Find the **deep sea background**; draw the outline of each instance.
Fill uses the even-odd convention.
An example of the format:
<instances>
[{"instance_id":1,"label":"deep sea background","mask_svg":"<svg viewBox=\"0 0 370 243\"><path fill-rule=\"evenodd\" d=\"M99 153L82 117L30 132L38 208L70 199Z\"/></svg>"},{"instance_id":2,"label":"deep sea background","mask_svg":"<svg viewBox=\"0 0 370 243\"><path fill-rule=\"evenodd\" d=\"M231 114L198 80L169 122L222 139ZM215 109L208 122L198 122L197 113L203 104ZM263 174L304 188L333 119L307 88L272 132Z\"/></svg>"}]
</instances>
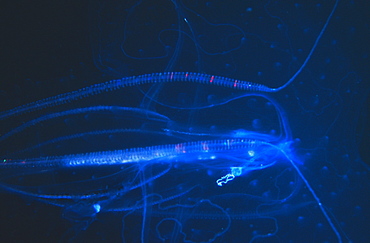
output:
<instances>
[{"instance_id":1,"label":"deep sea background","mask_svg":"<svg viewBox=\"0 0 370 243\"><path fill-rule=\"evenodd\" d=\"M148 60L144 68L140 63L124 66L127 60L115 57L109 62L103 64L96 53L100 38L108 42L116 37L100 32L103 37L97 37L96 12L100 3L83 0L79 1L3 1L0 10L1 19L0 58L1 79L0 84L0 110L3 111L33 101L82 88L86 86L116 78L153 72L171 71L171 66L162 65L169 60L156 61ZM370 125L369 112L370 68L370 3L355 1L339 1L339 5L323 38L325 44L331 37L340 43L333 49L319 43L318 48L308 66L311 80L319 80L314 71L325 73L316 58L330 56L337 60L327 70L325 82L333 82L335 87L347 74L354 75L353 81L359 94L345 109L349 111L348 116L340 126L336 125L335 130L339 131L347 128L345 124L350 124L350 131L337 136L348 136L350 146L344 146L338 149L344 149L367 165L356 167L360 171L370 167L369 136ZM41 203L29 198L0 192L0 242L57 242L72 227L72 223L61 217L61 208ZM347 224L354 224L348 233L348 238L356 242L365 242L370 240L369 227L370 208L369 185L364 185L365 192L358 191L348 200L359 201L362 206L357 213L361 215L354 220L348 219ZM214 74L243 79L244 72L235 71L232 67L211 67L220 63L220 59L212 59L211 55L204 55L204 65L194 64L193 60L196 55L185 45L190 55L181 57L183 61L181 65L174 64L173 71L189 70L209 73L219 70ZM258 50L247 55L247 62L260 62L263 67L263 60L271 58L265 53L258 54ZM280 85L290 78L295 68L289 69L287 64L276 82ZM312 39L308 40L293 35L288 38L292 40L293 46L300 42L305 48L312 47ZM298 122L292 117L292 132L305 135ZM304 99L307 95L300 91L288 90L288 94ZM307 28L316 27L315 16L306 19ZM279 75L277 70L264 80L266 85L273 86L268 80ZM106 239L110 232L106 229L101 234L99 239ZM226 22L227 16L220 16L217 21L221 23ZM162 20L157 23L147 20L156 27L162 25ZM147 38L145 27L142 32L142 38ZM240 62L239 56L232 60L236 63ZM94 239L86 239L86 242L101 241ZM329 8L333 5L332 1L324 6ZM346 169L337 172L345 176ZM250 81L259 76L250 75ZM194 1L201 5L205 1ZM151 47L154 55L156 47ZM269 71L267 62L265 72ZM327 9L322 16L327 16ZM202 26L198 31L205 31ZM351 201L350 206L357 205ZM346 102L352 99L345 97ZM348 210L345 206L340 210ZM163 1L158 1L160 7ZM369 184L369 174L366 180ZM314 183L313 188L319 188ZM330 126L326 124L324 130ZM140 39L140 33L136 33ZM322 21L326 18L321 16Z\"/></svg>"}]
</instances>

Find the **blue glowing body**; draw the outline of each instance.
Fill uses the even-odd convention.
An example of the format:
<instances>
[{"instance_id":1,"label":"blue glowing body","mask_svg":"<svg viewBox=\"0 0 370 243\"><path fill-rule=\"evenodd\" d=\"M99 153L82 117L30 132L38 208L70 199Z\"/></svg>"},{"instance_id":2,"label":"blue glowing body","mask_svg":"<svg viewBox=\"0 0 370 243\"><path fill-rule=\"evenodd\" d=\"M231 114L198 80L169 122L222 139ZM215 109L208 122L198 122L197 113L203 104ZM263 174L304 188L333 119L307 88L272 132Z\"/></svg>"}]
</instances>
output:
<instances>
[{"instance_id":1,"label":"blue glowing body","mask_svg":"<svg viewBox=\"0 0 370 243\"><path fill-rule=\"evenodd\" d=\"M103 2L92 4L92 44L95 66L111 78L102 82L41 98L0 112L2 127L0 140L2 159L0 166L0 186L5 191L61 208L63 217L72 223L71 229L56 236L60 241L187 242L334 242L361 241L368 239L365 218L370 216L367 205L370 187L369 168L361 159L355 147L358 132L354 132L368 90L357 73L337 53L337 40L329 29L337 24L335 17L341 6L340 0L318 4L281 4L273 2L259 3L254 7L242 1L225 9L224 2L171 1L161 4L148 1L112 6ZM362 225L355 230L353 224Z\"/></svg>"}]
</instances>

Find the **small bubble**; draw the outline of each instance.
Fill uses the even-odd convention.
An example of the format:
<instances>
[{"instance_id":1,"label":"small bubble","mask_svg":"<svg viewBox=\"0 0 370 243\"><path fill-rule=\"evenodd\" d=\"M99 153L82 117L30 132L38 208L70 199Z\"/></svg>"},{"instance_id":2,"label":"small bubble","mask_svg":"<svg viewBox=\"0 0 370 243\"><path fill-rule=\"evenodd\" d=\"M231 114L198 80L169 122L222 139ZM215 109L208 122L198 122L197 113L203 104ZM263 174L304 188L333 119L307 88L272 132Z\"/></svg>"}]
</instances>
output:
<instances>
[{"instance_id":1,"label":"small bubble","mask_svg":"<svg viewBox=\"0 0 370 243\"><path fill-rule=\"evenodd\" d=\"M278 24L277 27L279 30L283 30L284 29L284 25L282 24Z\"/></svg>"},{"instance_id":2,"label":"small bubble","mask_svg":"<svg viewBox=\"0 0 370 243\"><path fill-rule=\"evenodd\" d=\"M258 185L258 180L253 180L248 184L254 187Z\"/></svg>"},{"instance_id":3,"label":"small bubble","mask_svg":"<svg viewBox=\"0 0 370 243\"><path fill-rule=\"evenodd\" d=\"M328 167L326 166L324 166L324 168L323 166L321 170L324 171L328 171Z\"/></svg>"},{"instance_id":4,"label":"small bubble","mask_svg":"<svg viewBox=\"0 0 370 243\"><path fill-rule=\"evenodd\" d=\"M305 219L305 217L301 216L300 215L297 219L298 223L302 223Z\"/></svg>"},{"instance_id":5,"label":"small bubble","mask_svg":"<svg viewBox=\"0 0 370 243\"><path fill-rule=\"evenodd\" d=\"M281 65L283 64L279 62L275 62L274 65L274 69L280 71L281 70L283 65Z\"/></svg>"},{"instance_id":6,"label":"small bubble","mask_svg":"<svg viewBox=\"0 0 370 243\"><path fill-rule=\"evenodd\" d=\"M321 223L319 223L316 225L317 229L318 229L322 230L324 227L325 226Z\"/></svg>"},{"instance_id":7,"label":"small bubble","mask_svg":"<svg viewBox=\"0 0 370 243\"><path fill-rule=\"evenodd\" d=\"M252 121L252 125L254 129L261 129L262 127L262 123L260 119L255 119Z\"/></svg>"}]
</instances>

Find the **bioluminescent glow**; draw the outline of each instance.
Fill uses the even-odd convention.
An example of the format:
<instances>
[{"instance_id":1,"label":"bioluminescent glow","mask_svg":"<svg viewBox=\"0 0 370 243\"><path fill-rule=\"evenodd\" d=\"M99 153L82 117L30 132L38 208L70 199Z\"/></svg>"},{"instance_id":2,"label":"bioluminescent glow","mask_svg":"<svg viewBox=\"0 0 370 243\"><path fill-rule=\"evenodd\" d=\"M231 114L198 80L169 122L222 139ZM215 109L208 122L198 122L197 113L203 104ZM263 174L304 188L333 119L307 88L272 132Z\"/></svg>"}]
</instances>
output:
<instances>
[{"instance_id":1,"label":"bioluminescent glow","mask_svg":"<svg viewBox=\"0 0 370 243\"><path fill-rule=\"evenodd\" d=\"M365 239L352 230L364 216L355 216L357 211L365 211L366 202L360 190L369 190L368 167L361 160L356 149L354 128L366 93L357 74L345 65L346 61L338 52L337 39L333 33L344 4L337 0L312 3L295 3L232 1L180 1L141 1L111 5L103 1L91 5L91 40L95 65L101 72L114 77L108 81L41 99L0 112L2 127L0 140L2 157L0 168L0 187L8 192L62 208L64 218L72 223L73 229L61 235L61 241L186 242L343 242Z\"/></svg>"}]
</instances>

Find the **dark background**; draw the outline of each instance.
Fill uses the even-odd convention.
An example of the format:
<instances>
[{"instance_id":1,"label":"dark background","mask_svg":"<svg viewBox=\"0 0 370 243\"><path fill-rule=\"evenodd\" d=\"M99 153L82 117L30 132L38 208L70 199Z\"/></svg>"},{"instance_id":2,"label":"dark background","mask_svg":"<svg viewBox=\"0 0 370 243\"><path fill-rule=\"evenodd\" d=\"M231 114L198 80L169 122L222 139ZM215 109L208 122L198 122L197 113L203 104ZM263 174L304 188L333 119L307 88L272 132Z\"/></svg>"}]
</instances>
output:
<instances>
[{"instance_id":1,"label":"dark background","mask_svg":"<svg viewBox=\"0 0 370 243\"><path fill-rule=\"evenodd\" d=\"M2 77L0 83L0 110L6 110L33 101L62 93L72 91L96 83L115 78L111 73L104 73L95 66L90 39L91 35L91 4L87 1L3 1L0 11L1 20L0 57L0 68ZM1 197L0 212L0 241L5 242L54 242L60 239L71 227L70 223L60 217L61 209L47 204L41 204L29 199L3 193ZM357 4L347 12L345 6L347 1L341 1L336 14L342 16L336 30L341 32L341 26L347 26L349 21L356 31L351 37L345 38L344 45L344 55L348 58L353 71L357 73L361 81L365 83L364 88L368 94L370 82L370 65L369 61L370 45L370 8L368 2L363 5ZM369 96L364 102L362 111L359 115L357 132L359 153L365 163L370 164L369 145ZM368 233L359 231L359 235ZM162 72L165 70L156 70Z\"/></svg>"}]
</instances>

